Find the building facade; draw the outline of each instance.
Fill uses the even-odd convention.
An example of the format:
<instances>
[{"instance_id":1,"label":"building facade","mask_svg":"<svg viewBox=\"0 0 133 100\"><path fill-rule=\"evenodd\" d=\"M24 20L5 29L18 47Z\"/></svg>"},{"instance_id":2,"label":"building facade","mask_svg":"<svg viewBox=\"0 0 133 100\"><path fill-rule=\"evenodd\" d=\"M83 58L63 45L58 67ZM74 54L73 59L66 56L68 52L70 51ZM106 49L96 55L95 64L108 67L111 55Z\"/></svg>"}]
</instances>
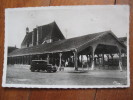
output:
<instances>
[{"instance_id":1,"label":"building facade","mask_svg":"<svg viewBox=\"0 0 133 100\"><path fill-rule=\"evenodd\" d=\"M46 43L49 43L65 39L65 38L59 28L55 22L53 22L51 23L46 25L40 26L35 26L37 27L32 30L34 31L29 32L29 28L27 26L26 30L26 34L23 41L22 40L21 48L25 48L34 46Z\"/></svg>"}]
</instances>

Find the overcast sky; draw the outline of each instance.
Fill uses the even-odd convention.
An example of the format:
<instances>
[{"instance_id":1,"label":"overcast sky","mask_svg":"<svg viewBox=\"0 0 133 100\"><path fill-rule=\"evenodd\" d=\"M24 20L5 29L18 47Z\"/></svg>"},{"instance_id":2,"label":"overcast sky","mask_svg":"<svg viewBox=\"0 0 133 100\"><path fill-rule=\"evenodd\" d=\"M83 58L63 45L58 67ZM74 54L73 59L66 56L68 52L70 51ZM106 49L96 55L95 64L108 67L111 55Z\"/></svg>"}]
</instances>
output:
<instances>
[{"instance_id":1,"label":"overcast sky","mask_svg":"<svg viewBox=\"0 0 133 100\"><path fill-rule=\"evenodd\" d=\"M25 35L26 35L26 27L30 27L29 28L31 32L37 25L39 26L51 23L51 22L55 21L63 34L66 38L70 38L84 35L93 33L105 31L110 30L117 36L120 37L127 36L125 35L129 34L129 7L127 6L113 6L109 5L111 6L92 6L64 7L51 7L31 8L25 8L11 9L7 9L6 12L6 37L8 34L8 45L11 46L15 46L20 47Z\"/></svg>"}]
</instances>

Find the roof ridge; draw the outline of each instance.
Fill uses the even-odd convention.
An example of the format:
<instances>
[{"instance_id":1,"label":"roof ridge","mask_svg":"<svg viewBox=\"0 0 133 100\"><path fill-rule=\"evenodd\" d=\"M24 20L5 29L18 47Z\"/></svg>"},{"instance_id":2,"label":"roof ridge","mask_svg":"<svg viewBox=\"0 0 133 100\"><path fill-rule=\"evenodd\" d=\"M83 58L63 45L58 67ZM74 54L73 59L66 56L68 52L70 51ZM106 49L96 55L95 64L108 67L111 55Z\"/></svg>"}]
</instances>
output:
<instances>
[{"instance_id":1,"label":"roof ridge","mask_svg":"<svg viewBox=\"0 0 133 100\"><path fill-rule=\"evenodd\" d=\"M112 36L122 45L126 47L126 45L124 43L120 42L119 38L111 31Z\"/></svg>"},{"instance_id":2,"label":"roof ridge","mask_svg":"<svg viewBox=\"0 0 133 100\"><path fill-rule=\"evenodd\" d=\"M54 24L55 23L57 22L53 21L51 22L43 25L37 26L40 27L50 25Z\"/></svg>"},{"instance_id":3,"label":"roof ridge","mask_svg":"<svg viewBox=\"0 0 133 100\"><path fill-rule=\"evenodd\" d=\"M106 33L110 31L104 31L106 32L101 32L101 35L99 35L89 41L88 41L85 43L76 48L76 49L79 48L84 45L90 42L91 41L93 41L102 36L109 33Z\"/></svg>"},{"instance_id":4,"label":"roof ridge","mask_svg":"<svg viewBox=\"0 0 133 100\"><path fill-rule=\"evenodd\" d=\"M102 34L106 32L110 32L110 29L109 31L105 31L101 32L93 33L80 36L69 38L64 40L67 40L77 38L83 37L96 34L100 34L101 33Z\"/></svg>"}]
</instances>

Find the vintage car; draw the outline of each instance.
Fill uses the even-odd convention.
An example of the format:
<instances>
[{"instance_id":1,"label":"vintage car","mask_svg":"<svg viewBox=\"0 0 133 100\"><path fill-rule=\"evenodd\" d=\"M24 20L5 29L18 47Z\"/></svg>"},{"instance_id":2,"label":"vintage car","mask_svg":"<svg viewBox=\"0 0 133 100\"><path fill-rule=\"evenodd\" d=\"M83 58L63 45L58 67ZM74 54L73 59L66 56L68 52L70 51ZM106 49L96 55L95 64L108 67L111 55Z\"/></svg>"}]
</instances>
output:
<instances>
[{"instance_id":1,"label":"vintage car","mask_svg":"<svg viewBox=\"0 0 133 100\"><path fill-rule=\"evenodd\" d=\"M31 72L38 71L39 73L40 70L50 72L56 72L57 70L57 68L53 66L51 65L53 64L47 64L47 61L45 60L32 60L30 68Z\"/></svg>"}]
</instances>

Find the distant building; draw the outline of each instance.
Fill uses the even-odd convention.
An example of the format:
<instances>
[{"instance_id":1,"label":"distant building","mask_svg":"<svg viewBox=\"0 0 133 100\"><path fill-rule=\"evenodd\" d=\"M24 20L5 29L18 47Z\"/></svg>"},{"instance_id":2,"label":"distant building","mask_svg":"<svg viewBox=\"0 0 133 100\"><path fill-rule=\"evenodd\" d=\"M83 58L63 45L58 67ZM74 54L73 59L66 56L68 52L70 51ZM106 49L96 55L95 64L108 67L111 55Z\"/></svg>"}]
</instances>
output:
<instances>
[{"instance_id":1,"label":"distant building","mask_svg":"<svg viewBox=\"0 0 133 100\"><path fill-rule=\"evenodd\" d=\"M127 37L122 37L118 38L119 41L123 43L127 46Z\"/></svg>"},{"instance_id":2,"label":"distant building","mask_svg":"<svg viewBox=\"0 0 133 100\"><path fill-rule=\"evenodd\" d=\"M15 47L17 46L11 47L13 46L9 46L8 49L8 54L17 49L19 49Z\"/></svg>"},{"instance_id":3,"label":"distant building","mask_svg":"<svg viewBox=\"0 0 133 100\"><path fill-rule=\"evenodd\" d=\"M56 42L55 41L66 39L65 38L55 22L53 22L51 23L46 25L40 26L35 26L37 27L32 30L34 31L29 32L29 28L27 26L26 30L26 34L23 41L22 40L21 48L31 47L34 46L46 43Z\"/></svg>"}]
</instances>

